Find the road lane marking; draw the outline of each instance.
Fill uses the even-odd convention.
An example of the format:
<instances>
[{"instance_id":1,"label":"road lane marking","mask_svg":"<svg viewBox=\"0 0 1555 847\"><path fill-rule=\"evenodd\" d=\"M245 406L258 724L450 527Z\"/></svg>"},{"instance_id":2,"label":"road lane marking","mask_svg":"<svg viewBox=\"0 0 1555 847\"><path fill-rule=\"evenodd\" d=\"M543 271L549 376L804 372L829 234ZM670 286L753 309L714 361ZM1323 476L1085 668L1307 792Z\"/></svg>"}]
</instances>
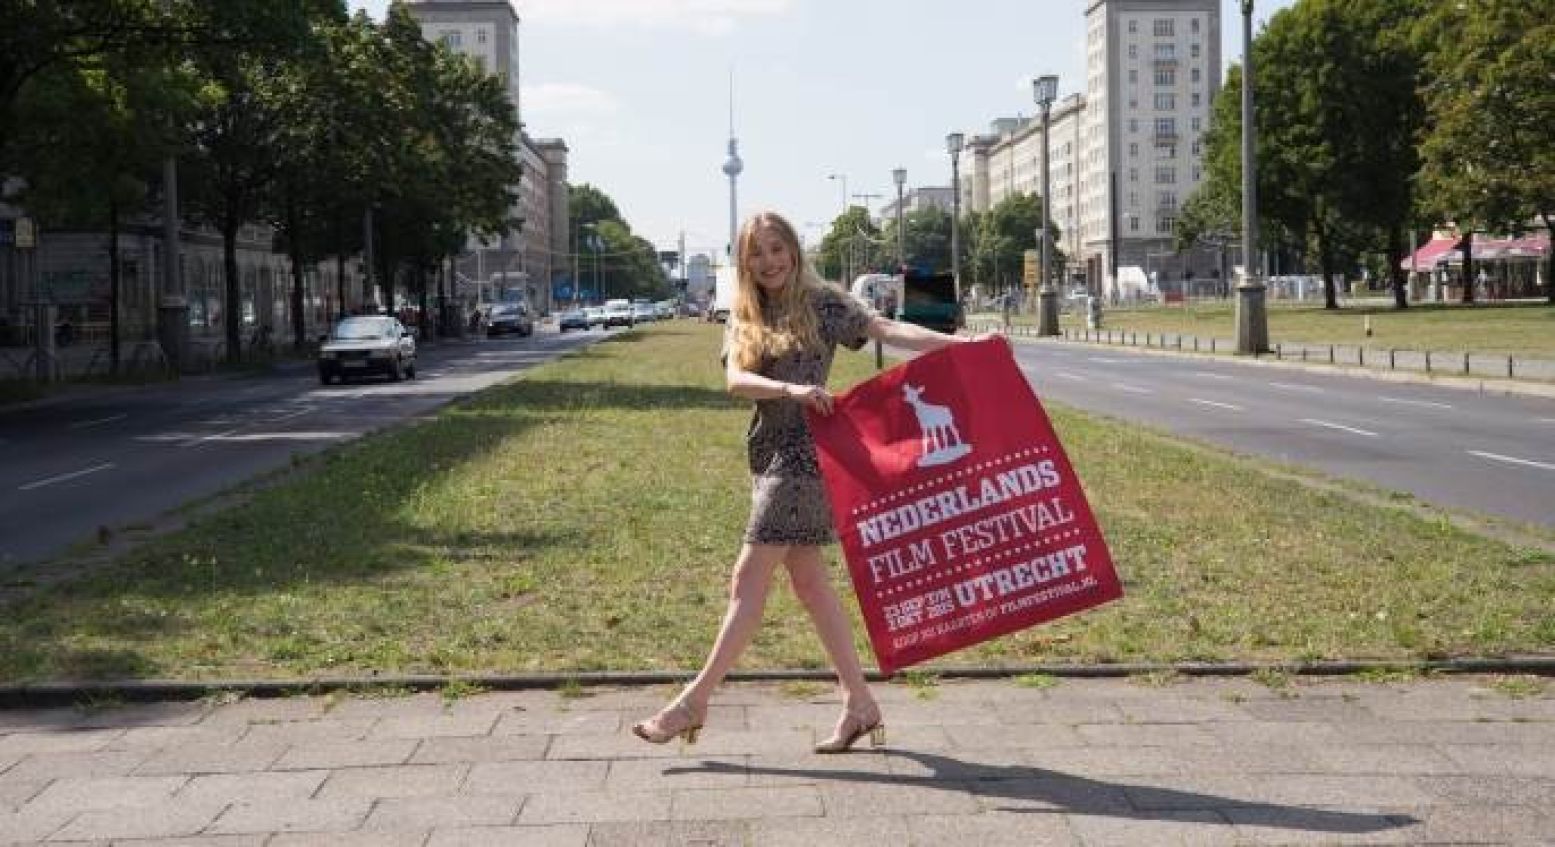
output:
<instances>
[{"instance_id":1,"label":"road lane marking","mask_svg":"<svg viewBox=\"0 0 1555 847\"><path fill-rule=\"evenodd\" d=\"M1229 375L1208 372L1196 371L1192 374L1199 377L1221 380L1231 380L1235 378Z\"/></svg>"},{"instance_id":2,"label":"road lane marking","mask_svg":"<svg viewBox=\"0 0 1555 847\"><path fill-rule=\"evenodd\" d=\"M1119 383L1112 383L1111 386L1115 389L1129 393L1148 395L1155 393L1151 390Z\"/></svg>"},{"instance_id":3,"label":"road lane marking","mask_svg":"<svg viewBox=\"0 0 1555 847\"><path fill-rule=\"evenodd\" d=\"M70 425L70 429L80 429L120 420L128 417L127 413L120 414L94 420L77 422Z\"/></svg>"},{"instance_id":4,"label":"road lane marking","mask_svg":"<svg viewBox=\"0 0 1555 847\"><path fill-rule=\"evenodd\" d=\"M1382 402L1442 409L1454 409L1452 405L1436 402L1387 397L1379 397L1378 399Z\"/></svg>"},{"instance_id":5,"label":"road lane marking","mask_svg":"<svg viewBox=\"0 0 1555 847\"><path fill-rule=\"evenodd\" d=\"M1060 371L1055 374L1062 378L1074 381L1085 381L1086 378L1080 375L1065 371Z\"/></svg>"},{"instance_id":6,"label":"road lane marking","mask_svg":"<svg viewBox=\"0 0 1555 847\"><path fill-rule=\"evenodd\" d=\"M1306 391L1313 392L1323 392L1322 388L1315 386L1300 384L1295 384L1271 381L1268 384L1273 387L1290 390Z\"/></svg>"},{"instance_id":7,"label":"road lane marking","mask_svg":"<svg viewBox=\"0 0 1555 847\"><path fill-rule=\"evenodd\" d=\"M115 463L106 463L101 465L32 482L18 487L19 491L29 491L49 485L73 479L116 467Z\"/></svg>"},{"instance_id":8,"label":"road lane marking","mask_svg":"<svg viewBox=\"0 0 1555 847\"><path fill-rule=\"evenodd\" d=\"M1555 418L1540 418L1537 422L1544 423L1555 423Z\"/></svg>"},{"instance_id":9,"label":"road lane marking","mask_svg":"<svg viewBox=\"0 0 1555 847\"><path fill-rule=\"evenodd\" d=\"M1326 421L1308 418L1303 418L1299 421L1313 425L1343 431L1369 437L1379 437L1378 433L1366 430Z\"/></svg>"},{"instance_id":10,"label":"road lane marking","mask_svg":"<svg viewBox=\"0 0 1555 847\"><path fill-rule=\"evenodd\" d=\"M1547 470L1555 471L1555 464L1541 462L1481 451L1468 450L1467 453L1479 457L1495 461L1539 468Z\"/></svg>"},{"instance_id":11,"label":"road lane marking","mask_svg":"<svg viewBox=\"0 0 1555 847\"><path fill-rule=\"evenodd\" d=\"M1093 363L1108 364L1116 364L1126 362L1127 360L1115 358L1097 357L1091 357L1087 360Z\"/></svg>"},{"instance_id":12,"label":"road lane marking","mask_svg":"<svg viewBox=\"0 0 1555 847\"><path fill-rule=\"evenodd\" d=\"M1242 406L1198 398L1188 398L1190 402L1211 407L1240 412L1245 410Z\"/></svg>"}]
</instances>

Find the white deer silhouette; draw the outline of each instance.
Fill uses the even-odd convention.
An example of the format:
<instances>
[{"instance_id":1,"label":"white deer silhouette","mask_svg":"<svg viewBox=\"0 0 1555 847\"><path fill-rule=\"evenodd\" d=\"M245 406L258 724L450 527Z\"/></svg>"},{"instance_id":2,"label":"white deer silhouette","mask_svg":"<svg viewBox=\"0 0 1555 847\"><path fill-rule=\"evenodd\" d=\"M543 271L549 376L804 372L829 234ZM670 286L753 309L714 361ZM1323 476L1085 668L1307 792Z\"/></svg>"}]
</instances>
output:
<instances>
[{"instance_id":1,"label":"white deer silhouette","mask_svg":"<svg viewBox=\"0 0 1555 847\"><path fill-rule=\"evenodd\" d=\"M917 417L922 434L922 455L917 464L921 467L945 464L969 453L971 448L963 443L950 409L946 406L927 403L921 399L923 391L921 387L904 384L903 389L907 401L912 407Z\"/></svg>"}]
</instances>

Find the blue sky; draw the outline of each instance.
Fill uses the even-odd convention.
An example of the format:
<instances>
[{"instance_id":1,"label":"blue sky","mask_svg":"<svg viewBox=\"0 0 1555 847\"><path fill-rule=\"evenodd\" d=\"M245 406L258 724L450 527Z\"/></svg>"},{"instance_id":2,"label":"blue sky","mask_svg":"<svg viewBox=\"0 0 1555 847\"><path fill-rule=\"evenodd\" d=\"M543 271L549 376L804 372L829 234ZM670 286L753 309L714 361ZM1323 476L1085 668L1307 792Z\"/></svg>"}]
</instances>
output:
<instances>
[{"instance_id":1,"label":"blue sky","mask_svg":"<svg viewBox=\"0 0 1555 847\"><path fill-rule=\"evenodd\" d=\"M735 126L745 170L739 182L740 215L771 208L787 216L811 240L842 209L842 184L827 175L846 174L848 193L894 194L891 168L906 167L909 185L949 185L951 169L943 138L950 131L979 132L996 116L1035 113L1028 80L1039 73L1057 73L1065 95L1082 85L1084 0L513 0L519 15L524 120L532 136L565 138L571 150L571 181L593 183L614 198L633 230L668 250L684 230L689 253L720 251L727 237L727 179L721 172L728 132L728 85L731 66L735 76ZM1240 55L1240 7L1236 0L1222 0L1223 55L1228 63ZM1295 0L1259 0L1255 17L1260 22ZM379 19L389 0L350 0Z\"/></svg>"}]
</instances>

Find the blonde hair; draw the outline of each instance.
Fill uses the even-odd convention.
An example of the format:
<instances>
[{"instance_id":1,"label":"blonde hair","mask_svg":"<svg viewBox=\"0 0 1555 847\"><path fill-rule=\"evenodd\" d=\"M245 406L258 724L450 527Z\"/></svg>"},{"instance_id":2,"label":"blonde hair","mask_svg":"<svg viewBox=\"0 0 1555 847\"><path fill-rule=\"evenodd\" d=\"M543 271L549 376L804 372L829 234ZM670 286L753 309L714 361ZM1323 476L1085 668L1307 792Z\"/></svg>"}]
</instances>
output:
<instances>
[{"instance_id":1,"label":"blonde hair","mask_svg":"<svg viewBox=\"0 0 1555 847\"><path fill-rule=\"evenodd\" d=\"M734 326L733 355L739 367L748 371L758 370L764 362L784 356L796 349L820 350L821 343L816 314L809 301L813 291L826 284L805 261L796 232L790 223L774 212L761 212L748 219L741 228L737 241L737 286L732 307ZM753 256L756 240L765 230L776 234L794 258L793 274L779 292L771 295L758 284L749 257ZM763 306L770 306L770 312L764 312Z\"/></svg>"}]
</instances>

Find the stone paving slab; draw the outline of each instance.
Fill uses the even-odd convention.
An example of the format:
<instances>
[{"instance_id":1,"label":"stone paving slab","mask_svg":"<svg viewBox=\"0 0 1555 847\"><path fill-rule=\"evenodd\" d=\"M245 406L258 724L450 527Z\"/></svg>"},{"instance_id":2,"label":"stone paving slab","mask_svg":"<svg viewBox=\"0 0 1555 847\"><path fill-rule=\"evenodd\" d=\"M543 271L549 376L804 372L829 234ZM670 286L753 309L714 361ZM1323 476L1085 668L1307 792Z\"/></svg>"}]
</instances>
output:
<instances>
[{"instance_id":1,"label":"stone paving slab","mask_svg":"<svg viewBox=\"0 0 1555 847\"><path fill-rule=\"evenodd\" d=\"M648 745L629 735L629 724L658 708L672 693L668 687L591 689L582 697L528 690L460 698L327 696L0 713L0 843L153 847L328 845L848 845L1038 845L1555 843L1555 696L1507 697L1483 679L1447 678L1373 685L1300 679L1274 690L1243 679L1194 679L1149 686L1126 680L1066 679L1039 689L1001 680L877 686L888 728L888 746L836 757L812 754L809 746L837 720L837 697L774 684L735 684L720 692L698 745Z\"/></svg>"}]
</instances>

